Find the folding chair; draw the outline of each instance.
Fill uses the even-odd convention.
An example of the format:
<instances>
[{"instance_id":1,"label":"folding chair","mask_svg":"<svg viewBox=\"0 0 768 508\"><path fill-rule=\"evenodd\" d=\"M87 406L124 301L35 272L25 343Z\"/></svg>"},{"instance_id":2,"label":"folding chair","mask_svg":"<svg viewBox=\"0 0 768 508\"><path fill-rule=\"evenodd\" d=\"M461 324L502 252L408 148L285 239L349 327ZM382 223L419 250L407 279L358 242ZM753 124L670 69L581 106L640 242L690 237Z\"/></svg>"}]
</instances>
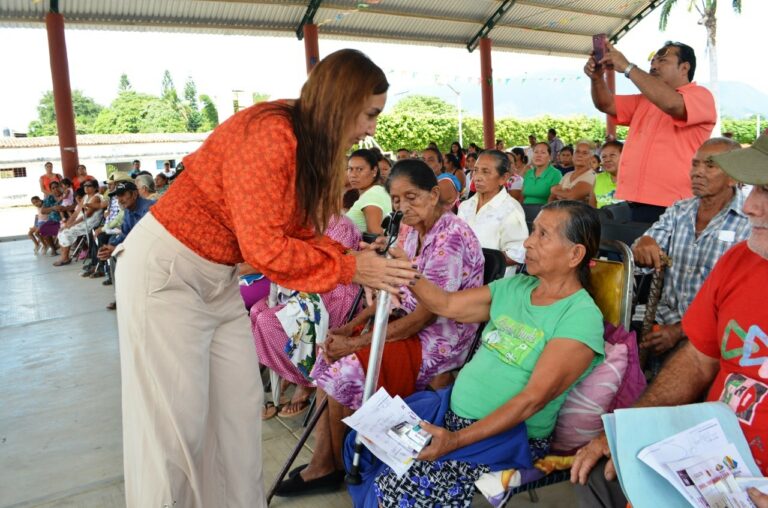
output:
<instances>
[{"instance_id":1,"label":"folding chair","mask_svg":"<svg viewBox=\"0 0 768 508\"><path fill-rule=\"evenodd\" d=\"M77 259L83 251L85 249L88 247L88 240L87 235L80 235L75 241L72 245L70 251L69 258L71 262Z\"/></svg>"},{"instance_id":2,"label":"folding chair","mask_svg":"<svg viewBox=\"0 0 768 508\"><path fill-rule=\"evenodd\" d=\"M503 252L498 250L482 248L485 262L484 267L483 284L487 285L496 280L503 279L507 267L506 262L506 258ZM476 333L464 364L468 363L474 355L480 343L486 323L481 323Z\"/></svg>"},{"instance_id":3,"label":"folding chair","mask_svg":"<svg viewBox=\"0 0 768 508\"><path fill-rule=\"evenodd\" d=\"M632 251L625 243L614 240L602 240L600 244L600 258L596 259L590 274L593 297L605 320L616 326L621 325L629 331L631 319L633 297L634 275L634 262ZM570 470L562 470L553 472L540 479L512 489L509 498L519 493L528 492L531 502L538 502L538 495L536 489L570 480ZM601 258L609 254L618 255L622 261L614 261Z\"/></svg>"},{"instance_id":4,"label":"folding chair","mask_svg":"<svg viewBox=\"0 0 768 508\"><path fill-rule=\"evenodd\" d=\"M544 205L527 204L523 204L522 207L525 214L526 223L528 227L529 231L532 231L532 225L534 220Z\"/></svg>"},{"instance_id":5,"label":"folding chair","mask_svg":"<svg viewBox=\"0 0 768 508\"><path fill-rule=\"evenodd\" d=\"M327 398L322 401L319 406L316 407L317 400L314 396L303 424L304 430L297 443L275 479L267 495L267 504L269 504L274 495L277 488L287 474L301 450L310 436L321 416L326 409L328 404ZM352 305L345 321L350 322L357 313L363 298L364 293L364 289L361 287ZM280 385L280 377L272 378L273 371L270 370L270 381L272 385L273 398L277 392L278 399L272 400L279 400L279 388L275 392L274 384Z\"/></svg>"}]
</instances>

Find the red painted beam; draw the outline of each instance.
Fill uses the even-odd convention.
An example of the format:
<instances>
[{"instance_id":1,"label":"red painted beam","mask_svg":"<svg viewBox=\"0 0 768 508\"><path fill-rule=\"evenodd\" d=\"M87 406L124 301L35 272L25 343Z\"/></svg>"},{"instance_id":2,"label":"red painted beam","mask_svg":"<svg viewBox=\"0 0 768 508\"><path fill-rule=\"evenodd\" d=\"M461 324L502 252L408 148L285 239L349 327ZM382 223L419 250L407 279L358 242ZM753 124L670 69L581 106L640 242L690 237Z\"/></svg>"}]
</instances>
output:
<instances>
[{"instance_id":1,"label":"red painted beam","mask_svg":"<svg viewBox=\"0 0 768 508\"><path fill-rule=\"evenodd\" d=\"M62 168L65 178L75 178L78 158L74 111L72 101L64 27L64 20L61 14L49 12L46 16L46 24L54 100Z\"/></svg>"},{"instance_id":2,"label":"red painted beam","mask_svg":"<svg viewBox=\"0 0 768 508\"><path fill-rule=\"evenodd\" d=\"M307 73L309 74L313 68L319 61L318 27L316 24L315 24L305 24L303 27L305 54Z\"/></svg>"},{"instance_id":3,"label":"red painted beam","mask_svg":"<svg viewBox=\"0 0 768 508\"><path fill-rule=\"evenodd\" d=\"M495 145L495 121L494 116L493 83L491 53L491 39L483 37L480 40L481 79L482 104L483 120L483 139L485 148L493 148Z\"/></svg>"}]
</instances>

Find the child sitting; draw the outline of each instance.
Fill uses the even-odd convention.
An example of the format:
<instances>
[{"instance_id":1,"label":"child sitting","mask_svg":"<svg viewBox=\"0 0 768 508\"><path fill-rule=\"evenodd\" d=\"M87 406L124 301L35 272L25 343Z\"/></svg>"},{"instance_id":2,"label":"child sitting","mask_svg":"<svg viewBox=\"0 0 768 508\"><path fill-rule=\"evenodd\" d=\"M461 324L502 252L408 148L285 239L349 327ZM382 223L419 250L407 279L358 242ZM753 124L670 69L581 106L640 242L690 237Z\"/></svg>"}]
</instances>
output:
<instances>
[{"instance_id":1,"label":"child sitting","mask_svg":"<svg viewBox=\"0 0 768 508\"><path fill-rule=\"evenodd\" d=\"M76 205L73 183L69 179L65 178L61 180L62 190L62 198L60 203L61 209L62 222L67 221L71 212L75 209Z\"/></svg>"}]
</instances>

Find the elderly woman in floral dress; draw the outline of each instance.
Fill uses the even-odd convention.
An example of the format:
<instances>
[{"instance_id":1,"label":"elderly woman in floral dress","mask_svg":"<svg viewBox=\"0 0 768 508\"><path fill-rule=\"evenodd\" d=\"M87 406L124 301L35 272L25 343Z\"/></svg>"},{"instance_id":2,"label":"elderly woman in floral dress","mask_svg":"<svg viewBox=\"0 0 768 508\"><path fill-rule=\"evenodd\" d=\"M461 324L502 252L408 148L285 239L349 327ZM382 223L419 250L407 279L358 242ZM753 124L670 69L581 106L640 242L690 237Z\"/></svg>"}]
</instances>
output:
<instances>
[{"instance_id":1,"label":"elderly woman in floral dress","mask_svg":"<svg viewBox=\"0 0 768 508\"><path fill-rule=\"evenodd\" d=\"M404 243L404 250L423 276L447 292L482 286L484 259L479 241L466 223L442 207L436 176L424 162L417 160L401 160L393 168L387 185L392 201L393 209L403 211L403 223L411 227ZM316 429L315 449L310 463L295 470L279 486L276 493L283 496L308 494L338 488L343 480L343 465L341 451L345 428L340 419L361 405L371 337L370 323L375 311L372 305L346 326L331 331L312 373L318 385L318 397L329 397L328 411L323 414ZM388 328L382 364L380 382L390 394L404 397L428 386L439 387L448 383L450 372L464 363L478 326L436 316L417 301L408 288L402 288L398 307L393 311Z\"/></svg>"}]
</instances>

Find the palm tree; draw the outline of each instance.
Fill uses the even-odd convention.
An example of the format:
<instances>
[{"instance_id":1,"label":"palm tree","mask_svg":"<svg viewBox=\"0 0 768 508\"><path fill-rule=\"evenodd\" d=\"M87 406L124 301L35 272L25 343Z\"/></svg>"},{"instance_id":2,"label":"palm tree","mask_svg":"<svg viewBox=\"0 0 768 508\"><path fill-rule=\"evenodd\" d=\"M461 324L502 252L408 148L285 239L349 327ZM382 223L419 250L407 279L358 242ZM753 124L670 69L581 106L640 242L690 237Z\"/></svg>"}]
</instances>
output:
<instances>
[{"instance_id":1,"label":"palm tree","mask_svg":"<svg viewBox=\"0 0 768 508\"><path fill-rule=\"evenodd\" d=\"M690 12L695 8L700 17L698 23L704 26L707 32L707 44L706 46L709 59L710 73L710 87L715 99L719 111L719 94L718 75L716 42L717 34L717 20L716 16L717 6L717 0L688 0L688 11ZM670 13L677 0L665 0L661 12L659 26L660 30L664 31L666 29ZM732 8L737 13L741 13L742 5L741 0L732 0ZM715 135L720 135L720 116L718 111L717 123L713 133Z\"/></svg>"}]
</instances>

